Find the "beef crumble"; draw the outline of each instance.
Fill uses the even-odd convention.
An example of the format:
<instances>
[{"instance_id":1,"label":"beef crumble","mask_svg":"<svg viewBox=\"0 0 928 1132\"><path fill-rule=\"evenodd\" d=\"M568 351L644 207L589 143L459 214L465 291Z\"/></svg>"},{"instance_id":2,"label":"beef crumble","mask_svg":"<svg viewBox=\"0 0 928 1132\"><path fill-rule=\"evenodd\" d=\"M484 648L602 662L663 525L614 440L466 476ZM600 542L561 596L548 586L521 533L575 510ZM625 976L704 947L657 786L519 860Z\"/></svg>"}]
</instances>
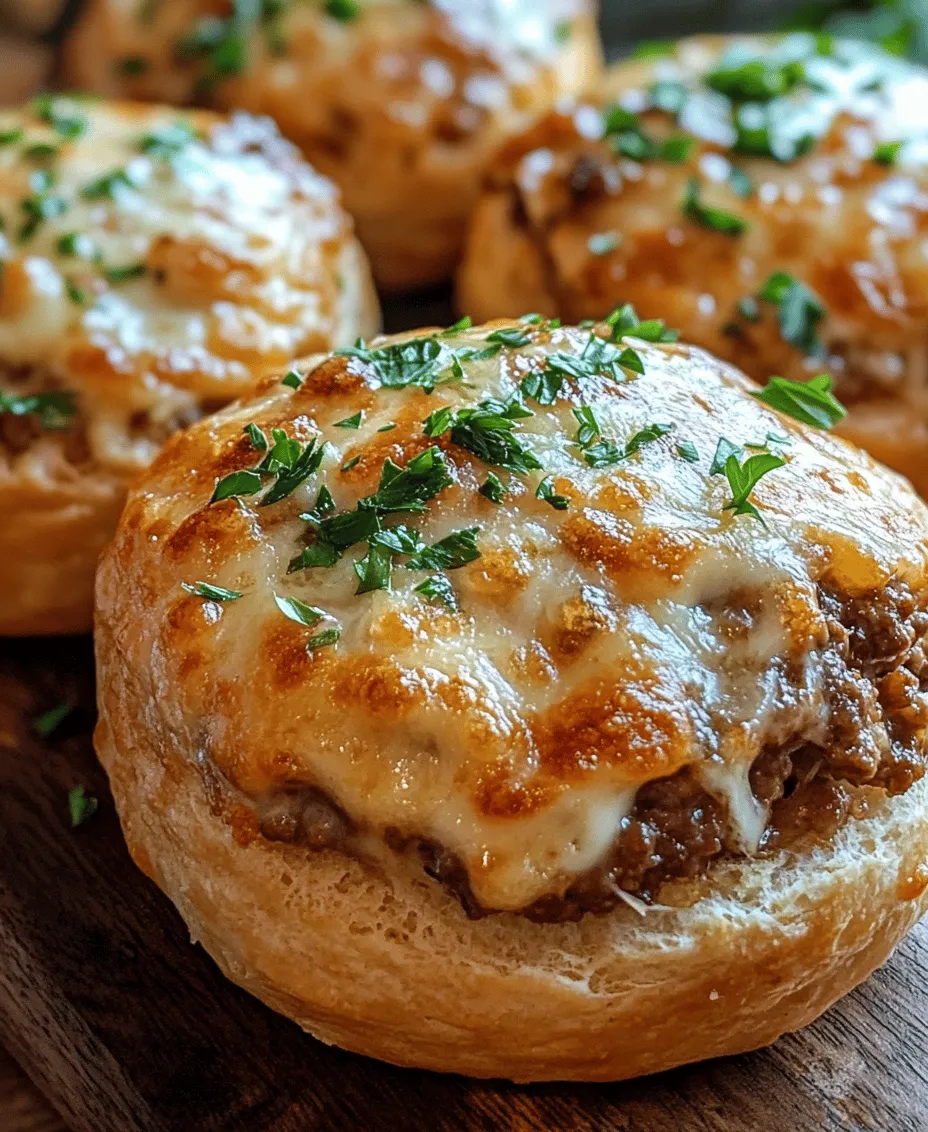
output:
<instances>
[{"instance_id":1,"label":"beef crumble","mask_svg":"<svg viewBox=\"0 0 928 1132\"><path fill-rule=\"evenodd\" d=\"M762 853L832 836L850 817L864 810L870 798L903 794L928 771L928 661L926 657L928 614L904 584L894 583L869 598L845 599L823 588L819 600L828 620L829 641L823 655L825 692L829 715L825 744L808 743L801 735L765 748L751 766L749 781L754 796L768 811L769 817L758 851ZM548 894L521 911L527 918L540 922L578 921L586 912L604 913L628 897L656 903L665 883L702 877L714 862L744 856L734 836L726 803L706 790L693 767L685 767L671 776L644 784L606 860L578 877L562 894ZM306 788L265 809L260 827L265 839L299 844L312 849L334 848L350 852L355 828L347 814L319 789ZM393 829L385 831L386 846L399 855L415 854L426 873L455 894L469 918L481 918L495 911L481 906L471 888L466 867L458 857L436 841Z\"/></svg>"}]
</instances>

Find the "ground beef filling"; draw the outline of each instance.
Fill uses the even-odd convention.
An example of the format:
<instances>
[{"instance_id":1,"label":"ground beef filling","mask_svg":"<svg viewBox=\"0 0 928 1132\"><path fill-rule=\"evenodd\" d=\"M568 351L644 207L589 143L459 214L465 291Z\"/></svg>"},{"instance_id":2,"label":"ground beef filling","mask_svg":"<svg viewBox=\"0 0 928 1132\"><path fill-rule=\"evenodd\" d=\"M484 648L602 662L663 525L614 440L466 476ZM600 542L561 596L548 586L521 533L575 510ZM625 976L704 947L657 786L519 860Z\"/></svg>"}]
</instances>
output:
<instances>
[{"instance_id":1,"label":"ground beef filling","mask_svg":"<svg viewBox=\"0 0 928 1132\"><path fill-rule=\"evenodd\" d=\"M751 767L750 783L754 796L768 809L769 819L760 847L761 852L800 846L830 837L851 817L864 816L873 802L904 792L928 771L928 652L928 611L919 607L907 587L895 583L868 600L844 601L824 590L819 599L829 621L830 642L824 656L829 722L826 743L818 746L798 736L764 749ZM735 839L725 803L706 791L692 767L642 786L607 859L577 879L561 894L549 894L521 911L527 918L541 922L578 921L586 912L603 913L629 898L658 903L667 882L691 881L704 875L714 862L743 856ZM349 817L323 792L311 788L279 798L259 815L262 834L270 840L296 843L313 849L334 848L350 852L355 829ZM426 873L450 889L472 919L491 914L473 895L466 867L457 856L433 840L388 829L385 843L397 854L417 857Z\"/></svg>"}]
</instances>

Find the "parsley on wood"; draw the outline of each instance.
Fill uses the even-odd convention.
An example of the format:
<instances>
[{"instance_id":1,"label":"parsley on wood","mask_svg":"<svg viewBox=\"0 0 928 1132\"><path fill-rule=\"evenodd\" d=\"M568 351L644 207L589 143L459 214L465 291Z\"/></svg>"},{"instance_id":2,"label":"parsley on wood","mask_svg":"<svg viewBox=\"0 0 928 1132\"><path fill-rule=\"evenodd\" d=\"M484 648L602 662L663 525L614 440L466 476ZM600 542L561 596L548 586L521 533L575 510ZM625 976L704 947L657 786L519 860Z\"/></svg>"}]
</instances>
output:
<instances>
[{"instance_id":1,"label":"parsley on wood","mask_svg":"<svg viewBox=\"0 0 928 1132\"><path fill-rule=\"evenodd\" d=\"M68 796L68 804L71 829L76 828L86 822L98 810L98 802L97 798L87 794L84 785L78 785L70 790Z\"/></svg>"}]
</instances>

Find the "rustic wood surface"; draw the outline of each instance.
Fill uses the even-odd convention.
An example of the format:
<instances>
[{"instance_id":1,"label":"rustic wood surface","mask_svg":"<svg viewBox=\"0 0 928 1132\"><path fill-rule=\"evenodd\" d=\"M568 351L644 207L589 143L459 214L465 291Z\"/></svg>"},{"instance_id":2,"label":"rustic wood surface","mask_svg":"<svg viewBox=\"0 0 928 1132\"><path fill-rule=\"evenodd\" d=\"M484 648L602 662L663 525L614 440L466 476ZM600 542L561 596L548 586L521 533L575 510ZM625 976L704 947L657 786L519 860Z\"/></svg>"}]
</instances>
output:
<instances>
[{"instance_id":1,"label":"rustic wood surface","mask_svg":"<svg viewBox=\"0 0 928 1132\"><path fill-rule=\"evenodd\" d=\"M474 1130L597 1129L636 1132L863 1132L923 1132L928 1124L928 923L918 928L884 969L805 1032L785 1037L769 1050L618 1085L517 1087L397 1069L325 1047L224 980L204 952L190 944L178 915L156 889L131 865L90 739L92 696L89 641L5 642L0 651L0 1038L76 1132L304 1132L308 1129ZM70 830L66 792L79 782L101 800L99 812L77 830ZM31 719L65 700L76 709L47 742L35 735ZM0 1130L49 1132L54 1123L15 1124L0 1108Z\"/></svg>"}]
</instances>

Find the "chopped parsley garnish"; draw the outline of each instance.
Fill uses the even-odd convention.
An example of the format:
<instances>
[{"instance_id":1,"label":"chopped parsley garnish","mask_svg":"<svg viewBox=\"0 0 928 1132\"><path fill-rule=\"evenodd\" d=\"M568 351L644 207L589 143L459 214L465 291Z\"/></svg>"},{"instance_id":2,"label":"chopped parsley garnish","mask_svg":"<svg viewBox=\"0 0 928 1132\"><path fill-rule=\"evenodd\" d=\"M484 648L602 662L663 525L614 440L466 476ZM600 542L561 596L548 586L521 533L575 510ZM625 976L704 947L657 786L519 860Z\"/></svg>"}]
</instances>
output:
<instances>
[{"instance_id":1,"label":"chopped parsley garnish","mask_svg":"<svg viewBox=\"0 0 928 1132\"><path fill-rule=\"evenodd\" d=\"M739 62L732 54L721 60L717 68L705 76L706 85L735 102L767 102L787 93L804 79L804 66L799 60L792 60L781 63L770 59L754 58Z\"/></svg>"},{"instance_id":2,"label":"chopped parsley garnish","mask_svg":"<svg viewBox=\"0 0 928 1132\"><path fill-rule=\"evenodd\" d=\"M397 427L396 423L392 422L389 422L377 428L376 432L381 433L391 431Z\"/></svg>"},{"instance_id":3,"label":"chopped parsley garnish","mask_svg":"<svg viewBox=\"0 0 928 1132\"><path fill-rule=\"evenodd\" d=\"M693 137L686 135L672 135L664 140L661 145L660 156L663 160L673 164L681 164L688 160L695 142Z\"/></svg>"},{"instance_id":4,"label":"chopped parsley garnish","mask_svg":"<svg viewBox=\"0 0 928 1132\"><path fill-rule=\"evenodd\" d=\"M75 113L69 109L68 100L49 94L40 94L32 101L32 108L37 117L49 124L62 139L73 139L82 135L88 129L88 121L85 115Z\"/></svg>"},{"instance_id":5,"label":"chopped parsley garnish","mask_svg":"<svg viewBox=\"0 0 928 1132\"><path fill-rule=\"evenodd\" d=\"M341 471L345 472L349 471L359 464L361 459L361 455L357 455L341 465Z\"/></svg>"},{"instance_id":6,"label":"chopped parsley garnish","mask_svg":"<svg viewBox=\"0 0 928 1132\"><path fill-rule=\"evenodd\" d=\"M601 426L592 408L585 405L578 408L573 408L572 412L577 421L579 426L575 442L581 447L586 448L601 437Z\"/></svg>"},{"instance_id":7,"label":"chopped parsley garnish","mask_svg":"<svg viewBox=\"0 0 928 1132\"><path fill-rule=\"evenodd\" d=\"M383 466L379 488L374 494L359 501L358 509L379 512L422 512L426 510L425 503L452 483L444 456L440 449L433 446L413 458L402 468L388 458Z\"/></svg>"},{"instance_id":8,"label":"chopped parsley garnish","mask_svg":"<svg viewBox=\"0 0 928 1132\"><path fill-rule=\"evenodd\" d=\"M512 348L517 348L522 347L530 343L531 339L530 335L517 328L502 328L492 332L484 339L488 343L499 343L504 346Z\"/></svg>"},{"instance_id":9,"label":"chopped parsley garnish","mask_svg":"<svg viewBox=\"0 0 928 1132\"><path fill-rule=\"evenodd\" d=\"M820 353L821 344L817 336L817 325L824 317L826 312L821 300L808 287L785 272L777 272L771 275L758 293L758 298L772 303L778 307L780 329L783 339L807 354Z\"/></svg>"},{"instance_id":10,"label":"chopped parsley garnish","mask_svg":"<svg viewBox=\"0 0 928 1132\"><path fill-rule=\"evenodd\" d=\"M570 501L568 497L556 493L552 476L547 476L541 480L536 490L536 497L546 502L553 508L557 510L565 510L570 506Z\"/></svg>"},{"instance_id":11,"label":"chopped parsley garnish","mask_svg":"<svg viewBox=\"0 0 928 1132\"><path fill-rule=\"evenodd\" d=\"M252 445L257 450L262 451L266 451L268 447L268 441L264 432L255 424L251 422L244 427L243 431L247 434Z\"/></svg>"},{"instance_id":12,"label":"chopped parsley garnish","mask_svg":"<svg viewBox=\"0 0 928 1132\"><path fill-rule=\"evenodd\" d=\"M773 376L764 389L751 394L773 408L806 424L821 429L828 429L847 416L845 407L832 394L832 378L827 374L821 374L804 383Z\"/></svg>"},{"instance_id":13,"label":"chopped parsley garnish","mask_svg":"<svg viewBox=\"0 0 928 1132\"><path fill-rule=\"evenodd\" d=\"M54 391L34 394L14 395L0 391L0 414L9 414L15 416L37 414L42 431L61 431L67 429L77 411L74 393L67 391Z\"/></svg>"},{"instance_id":14,"label":"chopped parsley garnish","mask_svg":"<svg viewBox=\"0 0 928 1132\"><path fill-rule=\"evenodd\" d=\"M680 332L665 327L663 320L658 319L640 320L633 305L628 302L612 311L605 321L613 329L613 339L617 340L625 336L636 337L649 342L658 343L672 343L678 340Z\"/></svg>"},{"instance_id":15,"label":"chopped parsley garnish","mask_svg":"<svg viewBox=\"0 0 928 1132\"><path fill-rule=\"evenodd\" d=\"M304 378L295 370L291 369L282 380L280 383L297 391L302 385Z\"/></svg>"},{"instance_id":16,"label":"chopped parsley garnish","mask_svg":"<svg viewBox=\"0 0 928 1132\"><path fill-rule=\"evenodd\" d=\"M776 101L767 105L748 103L738 107L734 115L734 124L736 132L735 152L745 155L768 157L784 163L792 162L813 148L816 140L815 134L809 132L797 133L794 120L795 110ZM802 123L803 119L799 117L797 122Z\"/></svg>"},{"instance_id":17,"label":"chopped parsley garnish","mask_svg":"<svg viewBox=\"0 0 928 1132\"><path fill-rule=\"evenodd\" d=\"M352 416L343 419L335 423L333 427L355 430L360 428L363 418L363 411L359 411Z\"/></svg>"},{"instance_id":18,"label":"chopped parsley garnish","mask_svg":"<svg viewBox=\"0 0 928 1132\"><path fill-rule=\"evenodd\" d=\"M476 538L480 531L478 526L457 531L433 544L422 548L405 563L407 568L417 570L447 570L460 568L481 557L476 544Z\"/></svg>"},{"instance_id":19,"label":"chopped parsley garnish","mask_svg":"<svg viewBox=\"0 0 928 1132\"><path fill-rule=\"evenodd\" d=\"M441 337L452 337L463 331L469 329L474 325L471 317L465 315L441 333Z\"/></svg>"},{"instance_id":20,"label":"chopped parsley garnish","mask_svg":"<svg viewBox=\"0 0 928 1132\"><path fill-rule=\"evenodd\" d=\"M490 466L503 468L521 475L542 467L536 456L514 432L516 420L534 415L517 399L504 402L486 399L474 407L454 410L447 408L435 410L424 423L423 430L427 436L434 437L442 435L450 429L452 442L472 453Z\"/></svg>"},{"instance_id":21,"label":"chopped parsley garnish","mask_svg":"<svg viewBox=\"0 0 928 1132\"><path fill-rule=\"evenodd\" d=\"M68 796L68 804L71 828L76 828L86 822L98 810L98 802L97 798L87 794L84 785L78 785L70 790Z\"/></svg>"},{"instance_id":22,"label":"chopped parsley garnish","mask_svg":"<svg viewBox=\"0 0 928 1132\"><path fill-rule=\"evenodd\" d=\"M339 640L341 635L341 630L337 627L323 630L309 638L306 643L306 649L310 651L336 644Z\"/></svg>"},{"instance_id":23,"label":"chopped parsley garnish","mask_svg":"<svg viewBox=\"0 0 928 1132\"><path fill-rule=\"evenodd\" d=\"M93 180L81 188L80 195L86 199L92 200L108 198L113 199L120 189L134 189L136 185L127 168L117 168Z\"/></svg>"},{"instance_id":24,"label":"chopped parsley garnish","mask_svg":"<svg viewBox=\"0 0 928 1132\"><path fill-rule=\"evenodd\" d=\"M293 597L283 597L275 593L274 596L275 602L282 613L291 620L308 627L312 627L328 616L324 611L309 605Z\"/></svg>"},{"instance_id":25,"label":"chopped parsley garnish","mask_svg":"<svg viewBox=\"0 0 928 1132\"><path fill-rule=\"evenodd\" d=\"M653 423L636 432L622 447L610 440L602 440L586 449L583 454L585 462L591 467L596 468L614 465L639 452L642 447L664 436L672 430L673 424Z\"/></svg>"},{"instance_id":26,"label":"chopped parsley garnish","mask_svg":"<svg viewBox=\"0 0 928 1132\"><path fill-rule=\"evenodd\" d=\"M95 259L99 257L99 252L93 240L87 235L76 232L71 232L62 235L58 240L56 246L59 253L63 255L72 256L85 259Z\"/></svg>"},{"instance_id":27,"label":"chopped parsley garnish","mask_svg":"<svg viewBox=\"0 0 928 1132\"><path fill-rule=\"evenodd\" d=\"M722 474L727 461L731 456L740 457L743 453L743 448L724 437L720 437L709 470L709 475Z\"/></svg>"},{"instance_id":28,"label":"chopped parsley garnish","mask_svg":"<svg viewBox=\"0 0 928 1132\"><path fill-rule=\"evenodd\" d=\"M750 500L750 495L762 477L772 471L785 465L786 461L783 457L769 453L760 453L749 457L742 466L735 454L729 455L725 462L723 469L733 496L724 506L723 510L730 510L736 515L748 515L764 522L756 506Z\"/></svg>"},{"instance_id":29,"label":"chopped parsley garnish","mask_svg":"<svg viewBox=\"0 0 928 1132\"><path fill-rule=\"evenodd\" d=\"M545 360L544 368L530 373L521 381L520 390L524 396L532 398L542 405L550 405L555 402L566 378L571 378L578 382L600 375L619 381L626 380L626 371L644 374L644 366L639 354L631 348L618 349L608 341L592 333L579 357L568 353L560 352L549 355Z\"/></svg>"},{"instance_id":30,"label":"chopped parsley garnish","mask_svg":"<svg viewBox=\"0 0 928 1132\"><path fill-rule=\"evenodd\" d=\"M111 285L116 285L136 279L146 274L147 268L143 262L137 262L124 265L103 267L103 275Z\"/></svg>"},{"instance_id":31,"label":"chopped parsley garnish","mask_svg":"<svg viewBox=\"0 0 928 1132\"><path fill-rule=\"evenodd\" d=\"M699 460L699 453L697 447L692 441L684 440L677 444L676 451L679 456L686 461L692 463L697 463Z\"/></svg>"},{"instance_id":32,"label":"chopped parsley garnish","mask_svg":"<svg viewBox=\"0 0 928 1132\"><path fill-rule=\"evenodd\" d=\"M502 347L499 341L489 347L487 352L466 348L455 352L436 336L429 336L369 350L361 340L353 346L336 351L338 355L356 357L373 368L382 386L389 388L402 388L418 386L430 392L442 379L446 371L450 371L450 379L459 380L463 375L459 362L491 356Z\"/></svg>"},{"instance_id":33,"label":"chopped parsley garnish","mask_svg":"<svg viewBox=\"0 0 928 1132\"><path fill-rule=\"evenodd\" d=\"M324 8L327 15L342 22L351 22L360 16L361 8L358 0L325 0Z\"/></svg>"},{"instance_id":34,"label":"chopped parsley garnish","mask_svg":"<svg viewBox=\"0 0 928 1132\"><path fill-rule=\"evenodd\" d=\"M18 143L24 137L24 130L20 127L16 127L6 130L0 130L0 146L6 146Z\"/></svg>"},{"instance_id":35,"label":"chopped parsley garnish","mask_svg":"<svg viewBox=\"0 0 928 1132\"><path fill-rule=\"evenodd\" d=\"M428 600L440 602L453 612L458 610L458 602L452 585L449 579L442 574L434 574L414 587L414 591L425 596Z\"/></svg>"},{"instance_id":36,"label":"chopped parsley garnish","mask_svg":"<svg viewBox=\"0 0 928 1132\"><path fill-rule=\"evenodd\" d=\"M22 151L22 156L30 160L38 162L49 162L60 156L60 148L52 143L46 142L36 142L24 147Z\"/></svg>"},{"instance_id":37,"label":"chopped parsley garnish","mask_svg":"<svg viewBox=\"0 0 928 1132\"><path fill-rule=\"evenodd\" d=\"M702 226L733 237L739 236L748 230L749 224L745 219L722 209L706 205L701 202L699 181L692 176L688 181L685 195L681 207L685 216Z\"/></svg>"},{"instance_id":38,"label":"chopped parsley garnish","mask_svg":"<svg viewBox=\"0 0 928 1132\"><path fill-rule=\"evenodd\" d=\"M234 601L244 597L243 592L232 590L217 586L201 581L193 583L181 582L182 589L191 594L205 599L219 602Z\"/></svg>"},{"instance_id":39,"label":"chopped parsley garnish","mask_svg":"<svg viewBox=\"0 0 928 1132\"><path fill-rule=\"evenodd\" d=\"M188 145L199 138L197 131L189 124L181 120L159 127L141 137L139 147L142 152L154 157L169 158L177 156Z\"/></svg>"},{"instance_id":40,"label":"chopped parsley garnish","mask_svg":"<svg viewBox=\"0 0 928 1132\"><path fill-rule=\"evenodd\" d=\"M674 54L676 46L675 40L666 40L652 39L638 42L632 51L631 57L644 60L663 57Z\"/></svg>"},{"instance_id":41,"label":"chopped parsley garnish","mask_svg":"<svg viewBox=\"0 0 928 1132\"><path fill-rule=\"evenodd\" d=\"M674 135L662 141L657 140L647 131L639 116L616 103L605 112L603 120L604 135L615 152L639 162L657 159L662 159L679 164L688 157L693 142L692 138ZM667 84L668 88L679 84Z\"/></svg>"},{"instance_id":42,"label":"chopped parsley garnish","mask_svg":"<svg viewBox=\"0 0 928 1132\"><path fill-rule=\"evenodd\" d=\"M875 147L872 155L872 159L875 163L887 166L891 166L895 165L899 154L905 142L901 141L890 141L880 143Z\"/></svg>"},{"instance_id":43,"label":"chopped parsley garnish","mask_svg":"<svg viewBox=\"0 0 928 1132\"><path fill-rule=\"evenodd\" d=\"M83 305L87 303L88 296L85 290L78 285L72 278L65 277L64 282L66 294L71 301L79 305Z\"/></svg>"},{"instance_id":44,"label":"chopped parsley garnish","mask_svg":"<svg viewBox=\"0 0 928 1132\"><path fill-rule=\"evenodd\" d=\"M258 506L268 506L278 502L290 494L307 479L318 471L325 454L326 446L318 444L318 438L314 437L304 445L287 435L285 431L274 428L272 432L273 444L256 468L232 472L217 482L210 503L214 503L230 497L256 494L264 485L265 477L274 479ZM245 429L256 448L263 451L267 449L268 441L256 426L249 425ZM254 440L257 433L264 442L264 448Z\"/></svg>"},{"instance_id":45,"label":"chopped parsley garnish","mask_svg":"<svg viewBox=\"0 0 928 1132\"><path fill-rule=\"evenodd\" d=\"M118 74L129 76L135 76L145 73L148 67L148 60L139 56L128 56L118 60L114 64L114 68Z\"/></svg>"},{"instance_id":46,"label":"chopped parsley garnish","mask_svg":"<svg viewBox=\"0 0 928 1132\"><path fill-rule=\"evenodd\" d=\"M44 221L59 216L67 210L67 204L63 198L51 195L41 189L32 196L20 200L20 207L26 218L19 231L19 239L28 239L33 235Z\"/></svg>"},{"instance_id":47,"label":"chopped parsley garnish","mask_svg":"<svg viewBox=\"0 0 928 1132\"><path fill-rule=\"evenodd\" d=\"M496 504L500 504L508 489L496 474L490 471L485 481L478 490L481 495L490 501Z\"/></svg>"},{"instance_id":48,"label":"chopped parsley garnish","mask_svg":"<svg viewBox=\"0 0 928 1132\"><path fill-rule=\"evenodd\" d=\"M565 44L571 40L573 29L570 20L565 19L557 22L553 30L553 37L556 43L561 44Z\"/></svg>"},{"instance_id":49,"label":"chopped parsley garnish","mask_svg":"<svg viewBox=\"0 0 928 1132\"><path fill-rule=\"evenodd\" d=\"M60 725L74 710L74 706L68 702L64 702L35 717L32 722L33 730L41 737L48 738L55 732Z\"/></svg>"}]
</instances>

